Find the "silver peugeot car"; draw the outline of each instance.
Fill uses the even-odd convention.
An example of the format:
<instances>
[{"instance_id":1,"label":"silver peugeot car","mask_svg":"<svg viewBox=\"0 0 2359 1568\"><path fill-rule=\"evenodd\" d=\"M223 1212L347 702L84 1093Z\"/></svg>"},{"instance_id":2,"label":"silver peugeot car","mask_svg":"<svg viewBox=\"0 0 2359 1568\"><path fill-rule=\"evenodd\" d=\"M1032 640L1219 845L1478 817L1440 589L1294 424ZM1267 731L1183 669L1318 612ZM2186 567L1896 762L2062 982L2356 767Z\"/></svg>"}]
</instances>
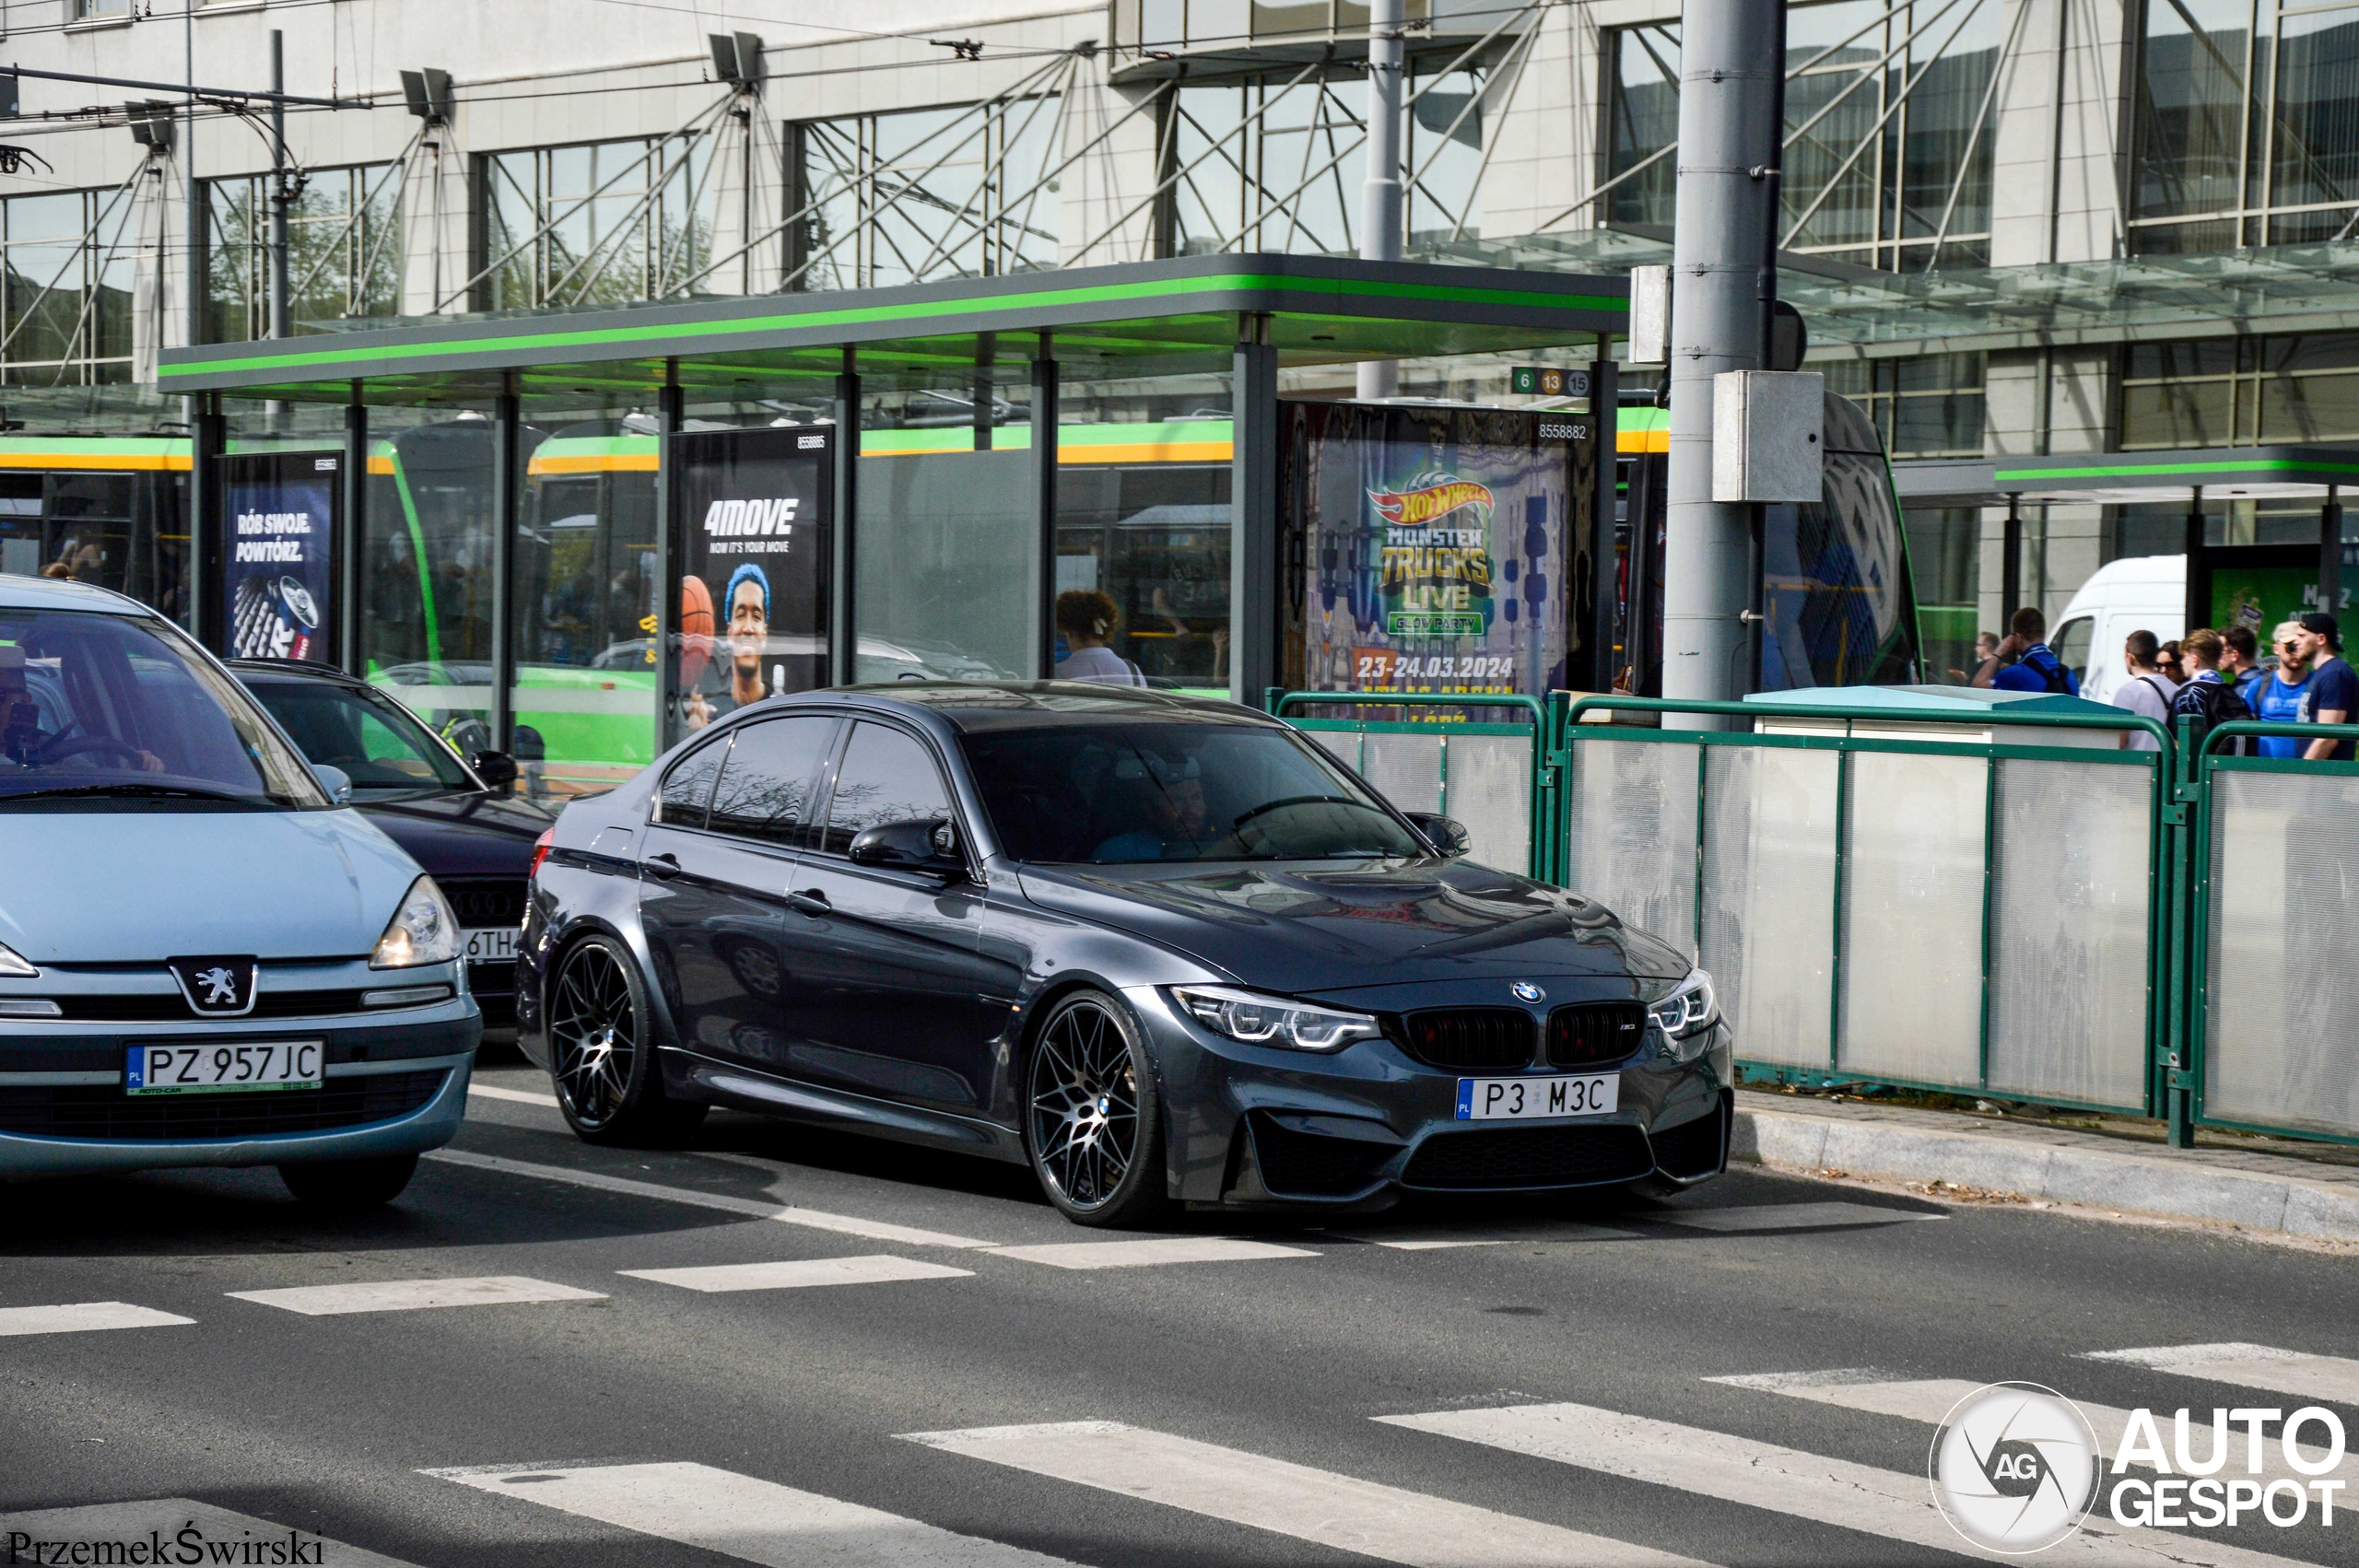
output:
<instances>
[{"instance_id":1,"label":"silver peugeot car","mask_svg":"<svg viewBox=\"0 0 2359 1568\"><path fill-rule=\"evenodd\" d=\"M234 677L168 620L128 598L75 583L0 575L0 1177L194 1165L276 1165L298 1199L347 1208L388 1201L406 1185L420 1153L450 1141L462 1118L481 1017L466 986L458 923L440 891L385 834L343 803L350 784L333 769L313 770Z\"/></svg>"}]
</instances>

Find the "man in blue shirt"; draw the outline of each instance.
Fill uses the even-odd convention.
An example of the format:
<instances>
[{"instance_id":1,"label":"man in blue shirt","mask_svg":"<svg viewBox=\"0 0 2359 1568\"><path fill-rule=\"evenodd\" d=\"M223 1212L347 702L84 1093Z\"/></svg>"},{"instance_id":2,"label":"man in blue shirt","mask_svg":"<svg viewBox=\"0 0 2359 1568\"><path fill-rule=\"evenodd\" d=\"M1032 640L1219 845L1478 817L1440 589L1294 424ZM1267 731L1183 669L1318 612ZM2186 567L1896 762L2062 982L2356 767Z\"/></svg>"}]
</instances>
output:
<instances>
[{"instance_id":1,"label":"man in blue shirt","mask_svg":"<svg viewBox=\"0 0 2359 1568\"><path fill-rule=\"evenodd\" d=\"M2316 611L2300 618L2302 653L2313 670L2298 717L2299 723L2349 724L2359 712L2359 677L2341 658L2338 622L2332 614ZM2309 743L2302 754L2306 760L2353 761L2355 748L2353 741L2323 738Z\"/></svg>"},{"instance_id":2,"label":"man in blue shirt","mask_svg":"<svg viewBox=\"0 0 2359 1568\"><path fill-rule=\"evenodd\" d=\"M2010 620L2010 636L2000 644L1997 653L1978 675L1974 684L1998 689L2079 696L2080 680L2044 642L2046 625L2044 615L2036 607L2026 606L2017 609Z\"/></svg>"},{"instance_id":3,"label":"man in blue shirt","mask_svg":"<svg viewBox=\"0 0 2359 1568\"><path fill-rule=\"evenodd\" d=\"M2273 671L2266 672L2247 700L2257 718L2272 722L2298 722L2309 693L2309 672L2302 655L2306 641L2298 622L2285 622L2277 627L2271 639L2279 659ZM2254 755L2270 758L2290 758L2301 755L2305 743L2294 737L2274 735L2257 738Z\"/></svg>"}]
</instances>

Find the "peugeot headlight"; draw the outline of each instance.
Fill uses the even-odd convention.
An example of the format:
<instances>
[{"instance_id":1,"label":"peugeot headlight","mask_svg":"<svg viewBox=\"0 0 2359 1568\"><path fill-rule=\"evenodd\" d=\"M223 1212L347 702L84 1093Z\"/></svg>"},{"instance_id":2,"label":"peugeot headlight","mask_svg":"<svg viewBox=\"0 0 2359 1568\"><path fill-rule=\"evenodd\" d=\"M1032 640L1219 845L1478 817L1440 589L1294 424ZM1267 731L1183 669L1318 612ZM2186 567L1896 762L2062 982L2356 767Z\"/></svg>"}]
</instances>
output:
<instances>
[{"instance_id":1,"label":"peugeot headlight","mask_svg":"<svg viewBox=\"0 0 2359 1568\"><path fill-rule=\"evenodd\" d=\"M421 875L411 884L374 949L370 961L371 968L400 968L443 963L456 959L461 952L458 922L432 877Z\"/></svg>"},{"instance_id":2,"label":"peugeot headlight","mask_svg":"<svg viewBox=\"0 0 2359 1568\"><path fill-rule=\"evenodd\" d=\"M1709 1027L1718 1021L1717 1000L1710 977L1701 968L1693 969L1668 996L1649 1005L1649 1017L1664 1036L1667 1054L1684 1061L1702 1055Z\"/></svg>"},{"instance_id":3,"label":"peugeot headlight","mask_svg":"<svg viewBox=\"0 0 2359 1568\"><path fill-rule=\"evenodd\" d=\"M41 972L36 966L4 943L0 943L0 977L37 977Z\"/></svg>"},{"instance_id":4,"label":"peugeot headlight","mask_svg":"<svg viewBox=\"0 0 2359 1568\"><path fill-rule=\"evenodd\" d=\"M1322 1008L1235 989L1217 987L1174 988L1171 994L1192 1019L1214 1032L1238 1042L1319 1052L1334 1051L1356 1040L1379 1037L1380 1031L1375 1019L1364 1014Z\"/></svg>"}]
</instances>

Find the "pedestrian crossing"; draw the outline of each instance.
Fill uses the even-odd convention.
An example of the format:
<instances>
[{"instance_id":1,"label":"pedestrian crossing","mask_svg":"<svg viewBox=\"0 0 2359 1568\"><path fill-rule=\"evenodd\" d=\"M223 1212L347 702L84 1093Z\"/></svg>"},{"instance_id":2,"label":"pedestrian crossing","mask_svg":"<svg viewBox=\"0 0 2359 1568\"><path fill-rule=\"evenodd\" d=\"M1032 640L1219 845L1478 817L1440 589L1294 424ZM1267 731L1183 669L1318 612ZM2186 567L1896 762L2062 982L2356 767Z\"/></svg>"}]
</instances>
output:
<instances>
[{"instance_id":1,"label":"pedestrian crossing","mask_svg":"<svg viewBox=\"0 0 2359 1568\"><path fill-rule=\"evenodd\" d=\"M0 1338L186 1325L195 1322L193 1318L118 1301L0 1308Z\"/></svg>"},{"instance_id":2,"label":"pedestrian crossing","mask_svg":"<svg viewBox=\"0 0 2359 1568\"><path fill-rule=\"evenodd\" d=\"M746 1292L947 1278L971 1278L973 1271L886 1254L760 1263L625 1270L622 1275L709 1293Z\"/></svg>"},{"instance_id":3,"label":"pedestrian crossing","mask_svg":"<svg viewBox=\"0 0 2359 1568\"><path fill-rule=\"evenodd\" d=\"M2232 1383L2312 1400L2359 1407L2359 1360L2294 1352L2241 1342L2170 1346L2089 1352L2086 1359L2133 1364L2181 1376Z\"/></svg>"}]
</instances>

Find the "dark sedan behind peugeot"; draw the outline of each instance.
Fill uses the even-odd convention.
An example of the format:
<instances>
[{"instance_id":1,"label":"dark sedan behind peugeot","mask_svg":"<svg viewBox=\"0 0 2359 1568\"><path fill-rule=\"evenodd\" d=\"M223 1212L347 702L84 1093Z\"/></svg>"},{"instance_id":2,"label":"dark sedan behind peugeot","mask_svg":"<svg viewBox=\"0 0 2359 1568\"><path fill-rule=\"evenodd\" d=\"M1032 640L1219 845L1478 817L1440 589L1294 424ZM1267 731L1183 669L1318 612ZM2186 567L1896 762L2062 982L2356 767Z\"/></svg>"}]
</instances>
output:
<instances>
[{"instance_id":1,"label":"dark sedan behind peugeot","mask_svg":"<svg viewBox=\"0 0 2359 1568\"><path fill-rule=\"evenodd\" d=\"M585 1140L612 1142L682 1136L716 1103L1030 1164L1052 1203L1083 1224L1136 1224L1164 1205L1376 1207L1404 1190L1500 1192L1701 1181L1725 1165L1733 1049L1704 973L1581 896L1453 857L1453 824L1403 815L1289 726L1235 706L1106 686L1041 684L861 686L757 704L692 738L621 790L569 808L535 874L519 964L520 1045L551 1073L563 1113Z\"/></svg>"}]
</instances>

